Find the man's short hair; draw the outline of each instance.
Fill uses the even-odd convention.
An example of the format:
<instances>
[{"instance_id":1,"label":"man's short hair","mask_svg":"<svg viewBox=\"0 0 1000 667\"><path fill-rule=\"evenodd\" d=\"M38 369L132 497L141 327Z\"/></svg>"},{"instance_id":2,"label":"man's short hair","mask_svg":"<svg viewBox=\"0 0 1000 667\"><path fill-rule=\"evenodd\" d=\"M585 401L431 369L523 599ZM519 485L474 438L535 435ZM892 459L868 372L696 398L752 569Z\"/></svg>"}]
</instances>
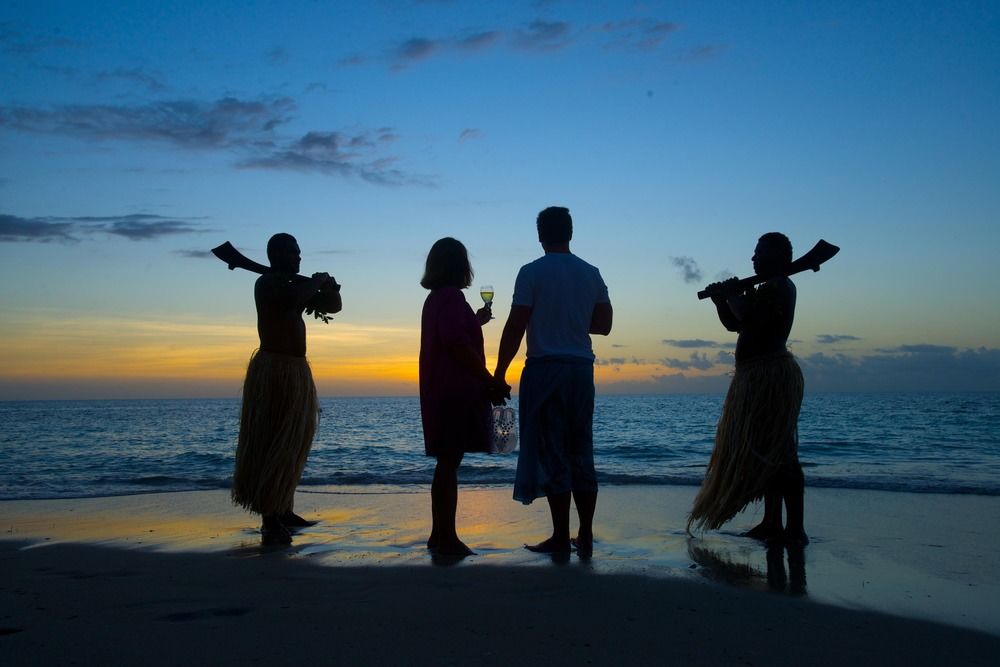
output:
<instances>
[{"instance_id":1,"label":"man's short hair","mask_svg":"<svg viewBox=\"0 0 1000 667\"><path fill-rule=\"evenodd\" d=\"M568 208L564 207L552 206L541 211L537 217L536 224L540 242L548 244L556 244L569 242L572 237L572 220Z\"/></svg>"},{"instance_id":2,"label":"man's short hair","mask_svg":"<svg viewBox=\"0 0 1000 667\"><path fill-rule=\"evenodd\" d=\"M267 244L267 256L269 261L273 264L275 257L281 250L289 245L297 243L296 239L291 235L287 233L277 233L270 238Z\"/></svg>"},{"instance_id":3,"label":"man's short hair","mask_svg":"<svg viewBox=\"0 0 1000 667\"><path fill-rule=\"evenodd\" d=\"M763 235L759 238L759 243L765 244L769 247L774 249L776 257L786 263L792 263L793 248L790 241L785 235L779 232L770 232Z\"/></svg>"}]
</instances>

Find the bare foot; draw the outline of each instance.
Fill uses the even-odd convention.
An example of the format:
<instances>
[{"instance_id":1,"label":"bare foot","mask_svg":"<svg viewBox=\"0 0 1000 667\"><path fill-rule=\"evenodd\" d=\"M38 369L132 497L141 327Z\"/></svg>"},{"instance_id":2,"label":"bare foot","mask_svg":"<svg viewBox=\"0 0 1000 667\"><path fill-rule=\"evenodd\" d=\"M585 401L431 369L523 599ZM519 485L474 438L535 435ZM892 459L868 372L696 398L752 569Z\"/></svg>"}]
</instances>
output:
<instances>
[{"instance_id":1,"label":"bare foot","mask_svg":"<svg viewBox=\"0 0 1000 667\"><path fill-rule=\"evenodd\" d=\"M784 544L790 547L803 547L809 544L809 538L803 529L793 530L784 530L781 537Z\"/></svg>"},{"instance_id":2,"label":"bare foot","mask_svg":"<svg viewBox=\"0 0 1000 667\"><path fill-rule=\"evenodd\" d=\"M286 527L281 524L275 517L265 517L261 529L261 543L266 546L291 544L292 540L291 534Z\"/></svg>"},{"instance_id":3,"label":"bare foot","mask_svg":"<svg viewBox=\"0 0 1000 667\"><path fill-rule=\"evenodd\" d=\"M593 553L593 535L585 536L578 534L577 537L570 540L571 545L576 551L578 555L582 559L588 559L592 557Z\"/></svg>"},{"instance_id":4,"label":"bare foot","mask_svg":"<svg viewBox=\"0 0 1000 667\"><path fill-rule=\"evenodd\" d=\"M766 524L762 522L755 527L742 534L742 536L762 541L772 541L776 539L782 539L784 536L784 531L780 525L776 526Z\"/></svg>"},{"instance_id":5,"label":"bare foot","mask_svg":"<svg viewBox=\"0 0 1000 667\"><path fill-rule=\"evenodd\" d=\"M558 554L568 554L571 550L569 540L562 540L552 537L535 545L525 545L526 549L535 553Z\"/></svg>"},{"instance_id":6,"label":"bare foot","mask_svg":"<svg viewBox=\"0 0 1000 667\"><path fill-rule=\"evenodd\" d=\"M280 523L288 528L307 527L315 525L319 522L317 521L310 521L298 515L291 511L289 511L279 516Z\"/></svg>"},{"instance_id":7,"label":"bare foot","mask_svg":"<svg viewBox=\"0 0 1000 667\"><path fill-rule=\"evenodd\" d=\"M463 558L475 554L471 549L460 540L456 538L454 541L440 541L433 549L436 555L452 557L459 557Z\"/></svg>"}]
</instances>

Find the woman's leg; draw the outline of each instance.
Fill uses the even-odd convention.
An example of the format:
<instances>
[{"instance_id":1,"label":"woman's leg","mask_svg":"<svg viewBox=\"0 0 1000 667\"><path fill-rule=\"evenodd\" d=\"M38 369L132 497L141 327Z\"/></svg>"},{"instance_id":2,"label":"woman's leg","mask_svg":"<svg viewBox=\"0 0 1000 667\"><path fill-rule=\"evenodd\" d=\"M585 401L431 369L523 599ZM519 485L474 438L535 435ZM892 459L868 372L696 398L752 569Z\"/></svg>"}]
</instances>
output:
<instances>
[{"instance_id":1,"label":"woman's leg","mask_svg":"<svg viewBox=\"0 0 1000 667\"><path fill-rule=\"evenodd\" d=\"M441 454L438 457L431 489L432 509L432 533L427 546L444 555L469 555L473 553L457 536L456 523L458 486L457 469L463 457L463 452Z\"/></svg>"}]
</instances>

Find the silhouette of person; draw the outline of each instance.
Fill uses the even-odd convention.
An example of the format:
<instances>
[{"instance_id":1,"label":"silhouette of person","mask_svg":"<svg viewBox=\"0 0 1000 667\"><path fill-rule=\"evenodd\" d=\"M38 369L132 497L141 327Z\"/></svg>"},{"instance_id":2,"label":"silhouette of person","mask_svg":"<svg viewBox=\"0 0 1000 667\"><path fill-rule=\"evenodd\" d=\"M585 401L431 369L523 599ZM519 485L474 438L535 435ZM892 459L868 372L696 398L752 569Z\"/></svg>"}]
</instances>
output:
<instances>
[{"instance_id":1,"label":"silhouette of person","mask_svg":"<svg viewBox=\"0 0 1000 667\"><path fill-rule=\"evenodd\" d=\"M422 309L419 367L420 405L426 455L437 459L431 488L432 528L427 545L436 555L462 557L474 554L457 536L456 523L458 488L458 468L466 452L488 452L490 442L492 377L486 366L482 328L492 317L489 304L474 313L461 291L472 283L473 273L465 246L454 238L447 237L434 242L428 254L420 285L430 291Z\"/></svg>"},{"instance_id":2,"label":"silhouette of person","mask_svg":"<svg viewBox=\"0 0 1000 667\"><path fill-rule=\"evenodd\" d=\"M613 313L607 289L598 269L569 252L573 221L566 207L549 207L537 214L537 235L545 255L521 268L516 279L512 306L501 337L494 379L498 391L510 391L504 378L527 333L527 360L520 379L519 404L520 444L513 498L527 504L544 495L548 501L553 529L550 538L526 548L539 553L568 554L575 543L579 556L590 557L593 546L593 518L596 507L598 487L593 460L592 418L594 409L593 352L590 334L607 335L611 332ZM571 497L575 501L580 524L576 540L569 540L569 522Z\"/></svg>"},{"instance_id":3,"label":"silhouette of person","mask_svg":"<svg viewBox=\"0 0 1000 667\"><path fill-rule=\"evenodd\" d=\"M281 233L272 236L267 245L267 254L272 270L257 279L254 291L260 346L251 357L243 387L239 437L231 493L233 502L252 512L262 515L261 535L263 544L287 544L292 541L289 529L313 524L293 512L294 493L305 465L317 424L319 410L316 390L306 355L306 331L302 316L306 309L335 314L341 310L340 286L326 273L315 273L308 280L297 275L300 264L300 250L295 237Z\"/></svg>"},{"instance_id":4,"label":"silhouette of person","mask_svg":"<svg viewBox=\"0 0 1000 667\"><path fill-rule=\"evenodd\" d=\"M758 539L804 545L809 542L803 526L804 479L797 452L798 445L797 424L804 388L803 378L798 364L785 346L793 323L796 301L796 287L784 273L792 259L792 248L787 236L772 231L759 238L752 260L756 275L777 276L743 293L737 293L737 278L709 286L719 319L726 329L738 333L735 355L736 367L725 401L706 475L688 520L688 527L717 529L753 501L763 498L765 503L764 520L745 535ZM782 501L785 507L786 525L782 528Z\"/></svg>"}]
</instances>

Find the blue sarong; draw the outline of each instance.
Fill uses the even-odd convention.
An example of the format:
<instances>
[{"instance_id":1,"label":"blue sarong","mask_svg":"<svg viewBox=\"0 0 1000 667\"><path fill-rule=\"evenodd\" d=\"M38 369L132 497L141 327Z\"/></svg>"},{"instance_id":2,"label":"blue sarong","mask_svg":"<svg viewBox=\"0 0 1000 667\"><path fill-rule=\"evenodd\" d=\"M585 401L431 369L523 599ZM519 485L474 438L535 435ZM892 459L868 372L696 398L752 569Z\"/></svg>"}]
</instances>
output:
<instances>
[{"instance_id":1,"label":"blue sarong","mask_svg":"<svg viewBox=\"0 0 1000 667\"><path fill-rule=\"evenodd\" d=\"M520 379L519 404L520 445L513 498L527 505L539 497L570 492L596 492L598 487L594 466L592 426L595 393L592 361L583 357L559 356L528 359Z\"/></svg>"}]
</instances>

